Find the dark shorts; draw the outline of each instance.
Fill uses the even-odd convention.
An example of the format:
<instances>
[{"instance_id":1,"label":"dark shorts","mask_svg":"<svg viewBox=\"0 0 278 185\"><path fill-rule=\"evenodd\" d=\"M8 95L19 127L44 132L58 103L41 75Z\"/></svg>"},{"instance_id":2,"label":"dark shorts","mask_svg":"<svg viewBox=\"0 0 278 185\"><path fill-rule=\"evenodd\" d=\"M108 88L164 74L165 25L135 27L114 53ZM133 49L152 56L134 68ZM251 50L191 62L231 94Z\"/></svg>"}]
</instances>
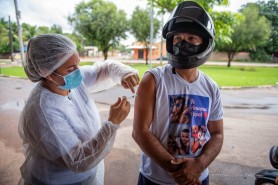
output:
<instances>
[{"instance_id":1,"label":"dark shorts","mask_svg":"<svg viewBox=\"0 0 278 185\"><path fill-rule=\"evenodd\" d=\"M138 184L136 185L160 185L158 184L157 184L151 181L148 179L148 178L144 177L140 172L138 180ZM202 181L202 185L209 185L209 175L207 178Z\"/></svg>"}]
</instances>

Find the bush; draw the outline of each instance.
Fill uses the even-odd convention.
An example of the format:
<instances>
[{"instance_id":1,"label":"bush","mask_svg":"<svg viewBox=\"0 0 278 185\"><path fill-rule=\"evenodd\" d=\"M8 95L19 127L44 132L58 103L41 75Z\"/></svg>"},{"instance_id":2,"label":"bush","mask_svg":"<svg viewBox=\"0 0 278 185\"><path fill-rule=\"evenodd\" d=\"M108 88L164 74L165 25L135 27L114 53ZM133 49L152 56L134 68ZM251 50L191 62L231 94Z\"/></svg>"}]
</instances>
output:
<instances>
[{"instance_id":1,"label":"bush","mask_svg":"<svg viewBox=\"0 0 278 185\"><path fill-rule=\"evenodd\" d=\"M258 62L266 63L271 62L272 58L272 57L263 50L259 50L259 49L255 51L251 51L250 54L250 56L253 61Z\"/></svg>"}]
</instances>

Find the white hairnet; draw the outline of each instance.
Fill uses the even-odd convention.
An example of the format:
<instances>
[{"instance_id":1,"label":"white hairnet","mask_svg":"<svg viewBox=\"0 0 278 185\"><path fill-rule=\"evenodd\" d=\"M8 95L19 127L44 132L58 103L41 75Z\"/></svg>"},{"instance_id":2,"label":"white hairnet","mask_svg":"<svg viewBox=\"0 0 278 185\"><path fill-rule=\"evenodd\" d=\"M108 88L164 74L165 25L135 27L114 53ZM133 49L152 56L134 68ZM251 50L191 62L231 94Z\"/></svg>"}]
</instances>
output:
<instances>
[{"instance_id":1,"label":"white hairnet","mask_svg":"<svg viewBox=\"0 0 278 185\"><path fill-rule=\"evenodd\" d=\"M42 77L46 77L52 73L55 70L65 63L76 51L76 45L67 37L63 35L59 34L43 34L30 39L28 45L26 56L26 65L23 67L28 77L31 81L35 82L39 81Z\"/></svg>"}]
</instances>

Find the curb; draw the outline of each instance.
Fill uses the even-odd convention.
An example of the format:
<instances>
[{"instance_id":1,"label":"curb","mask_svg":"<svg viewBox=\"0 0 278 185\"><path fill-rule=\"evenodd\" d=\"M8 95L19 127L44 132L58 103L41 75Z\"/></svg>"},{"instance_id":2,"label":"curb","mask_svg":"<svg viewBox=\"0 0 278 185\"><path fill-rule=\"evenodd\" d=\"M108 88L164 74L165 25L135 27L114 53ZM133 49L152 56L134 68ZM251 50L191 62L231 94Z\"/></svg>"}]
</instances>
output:
<instances>
[{"instance_id":1,"label":"curb","mask_svg":"<svg viewBox=\"0 0 278 185\"><path fill-rule=\"evenodd\" d=\"M269 88L278 87L278 83L277 81L276 85L269 85L253 86L226 86L218 87L222 90L236 90L247 89L262 88Z\"/></svg>"},{"instance_id":2,"label":"curb","mask_svg":"<svg viewBox=\"0 0 278 185\"><path fill-rule=\"evenodd\" d=\"M0 73L0 77L12 78L17 79L21 79L28 80L30 79L22 77L14 76L9 76L1 74Z\"/></svg>"}]
</instances>

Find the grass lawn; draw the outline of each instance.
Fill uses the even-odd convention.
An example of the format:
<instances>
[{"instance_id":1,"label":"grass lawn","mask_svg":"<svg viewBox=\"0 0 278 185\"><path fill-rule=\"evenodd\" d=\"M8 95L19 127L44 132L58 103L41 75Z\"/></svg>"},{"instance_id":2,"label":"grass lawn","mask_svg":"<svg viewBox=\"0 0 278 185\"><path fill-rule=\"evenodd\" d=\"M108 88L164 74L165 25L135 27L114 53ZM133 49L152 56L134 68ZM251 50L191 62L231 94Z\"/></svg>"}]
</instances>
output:
<instances>
[{"instance_id":1,"label":"grass lawn","mask_svg":"<svg viewBox=\"0 0 278 185\"><path fill-rule=\"evenodd\" d=\"M209 76L216 81L216 82L220 87L227 86L242 86L249 87L261 85L275 85L278 81L278 68L272 67L274 68L268 67L242 67L232 66L229 68L225 66L206 66L208 65L200 67L200 69ZM25 78L27 78L23 68L21 67L13 67L1 68L1 74L8 76L15 76ZM141 80L145 71L149 69L149 66L144 64L128 64L132 67L138 69ZM91 62L81 62L80 65L89 65L94 64ZM159 65L151 65L155 67Z\"/></svg>"}]
</instances>

